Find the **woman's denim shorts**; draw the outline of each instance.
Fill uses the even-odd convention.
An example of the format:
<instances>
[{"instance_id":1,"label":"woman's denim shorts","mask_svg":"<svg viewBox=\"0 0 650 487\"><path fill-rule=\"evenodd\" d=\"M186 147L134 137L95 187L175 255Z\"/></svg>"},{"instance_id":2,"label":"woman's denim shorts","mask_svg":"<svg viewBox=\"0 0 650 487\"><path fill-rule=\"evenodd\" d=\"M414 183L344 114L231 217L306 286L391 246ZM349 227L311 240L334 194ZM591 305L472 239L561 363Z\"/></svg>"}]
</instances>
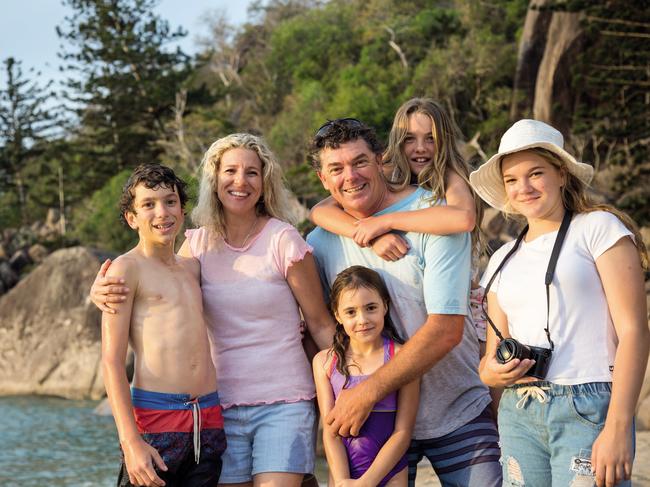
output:
<instances>
[{"instance_id":1,"label":"woman's denim shorts","mask_svg":"<svg viewBox=\"0 0 650 487\"><path fill-rule=\"evenodd\" d=\"M223 467L219 483L239 483L251 481L254 475L265 472L312 473L314 468L315 446L315 410L313 400L290 403L278 403L267 405L245 406L233 406L223 411L224 425L228 447L222 458Z\"/></svg>"},{"instance_id":2,"label":"woman's denim shorts","mask_svg":"<svg viewBox=\"0 0 650 487\"><path fill-rule=\"evenodd\" d=\"M503 485L509 487L532 486L593 486L595 477L591 470L591 448L604 426L611 396L611 383L590 383L568 386L559 385L544 381L515 385L505 389L499 405L498 423L502 455ZM631 486L629 481L617 485L622 486ZM634 427L630 432L634 443Z\"/></svg>"}]
</instances>

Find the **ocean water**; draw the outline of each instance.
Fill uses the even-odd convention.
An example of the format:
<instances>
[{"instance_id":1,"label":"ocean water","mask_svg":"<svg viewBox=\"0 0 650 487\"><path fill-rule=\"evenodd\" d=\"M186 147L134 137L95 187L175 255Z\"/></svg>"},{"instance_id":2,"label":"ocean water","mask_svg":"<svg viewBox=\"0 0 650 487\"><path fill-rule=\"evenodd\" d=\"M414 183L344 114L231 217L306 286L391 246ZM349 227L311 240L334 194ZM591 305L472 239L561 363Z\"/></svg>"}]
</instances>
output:
<instances>
[{"instance_id":1,"label":"ocean water","mask_svg":"<svg viewBox=\"0 0 650 487\"><path fill-rule=\"evenodd\" d=\"M52 398L26 396L22 397L0 397L0 485L4 487L20 486L25 487L60 486L80 487L91 486L106 487L115 485L120 463L120 457L116 430L112 417L103 417L92 414L97 401L75 401Z\"/></svg>"},{"instance_id":2,"label":"ocean water","mask_svg":"<svg viewBox=\"0 0 650 487\"><path fill-rule=\"evenodd\" d=\"M7 487L91 487L109 487L115 486L120 465L120 455L116 429L112 418L93 414L98 401L77 401L35 396L0 397L0 487ZM317 475L322 485L326 485L327 467L323 458L317 460Z\"/></svg>"}]
</instances>

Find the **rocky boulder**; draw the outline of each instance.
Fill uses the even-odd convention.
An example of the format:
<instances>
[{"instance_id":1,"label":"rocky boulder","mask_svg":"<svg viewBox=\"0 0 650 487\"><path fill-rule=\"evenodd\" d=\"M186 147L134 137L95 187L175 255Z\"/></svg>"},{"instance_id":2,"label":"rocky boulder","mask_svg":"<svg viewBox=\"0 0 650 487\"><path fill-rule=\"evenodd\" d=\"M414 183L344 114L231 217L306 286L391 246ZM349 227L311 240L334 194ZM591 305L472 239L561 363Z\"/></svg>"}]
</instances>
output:
<instances>
[{"instance_id":1,"label":"rocky boulder","mask_svg":"<svg viewBox=\"0 0 650 487\"><path fill-rule=\"evenodd\" d=\"M0 232L0 296L14 286L24 274L28 273L34 264L39 264L50 253L49 249L63 247L73 243L66 238L60 215L57 209L49 209L45 221L35 221L29 225L25 225L20 228L6 228Z\"/></svg>"},{"instance_id":2,"label":"rocky boulder","mask_svg":"<svg viewBox=\"0 0 650 487\"><path fill-rule=\"evenodd\" d=\"M68 398L99 398L105 395L101 373L101 314L87 298L89 288L100 265L100 258L86 248L75 247L55 251L6 294L0 297L0 395L29 394L52 395Z\"/></svg>"}]
</instances>

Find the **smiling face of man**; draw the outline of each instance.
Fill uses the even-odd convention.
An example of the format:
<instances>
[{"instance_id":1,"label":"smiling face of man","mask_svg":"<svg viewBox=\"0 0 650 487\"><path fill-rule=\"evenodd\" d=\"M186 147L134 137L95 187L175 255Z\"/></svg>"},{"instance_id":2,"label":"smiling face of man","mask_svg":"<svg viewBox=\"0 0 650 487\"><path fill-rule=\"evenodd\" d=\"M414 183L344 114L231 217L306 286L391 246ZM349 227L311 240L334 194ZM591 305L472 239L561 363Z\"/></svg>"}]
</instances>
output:
<instances>
[{"instance_id":1,"label":"smiling face of man","mask_svg":"<svg viewBox=\"0 0 650 487\"><path fill-rule=\"evenodd\" d=\"M373 153L367 143L361 138L341 144L336 148L324 148L320 153L320 168L318 175L324 187L347 213L357 218L362 218L370 216L382 208L388 189L387 184L382 174L381 165L381 155Z\"/></svg>"}]
</instances>

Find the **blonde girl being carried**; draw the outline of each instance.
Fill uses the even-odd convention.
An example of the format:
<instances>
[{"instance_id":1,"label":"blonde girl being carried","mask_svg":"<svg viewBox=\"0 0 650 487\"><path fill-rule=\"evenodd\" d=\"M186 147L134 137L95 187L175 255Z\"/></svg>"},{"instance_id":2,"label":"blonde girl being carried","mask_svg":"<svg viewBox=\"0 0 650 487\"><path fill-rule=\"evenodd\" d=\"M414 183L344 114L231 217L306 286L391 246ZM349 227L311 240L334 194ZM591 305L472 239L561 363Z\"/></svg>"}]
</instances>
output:
<instances>
[{"instance_id":1,"label":"blonde girl being carried","mask_svg":"<svg viewBox=\"0 0 650 487\"><path fill-rule=\"evenodd\" d=\"M392 231L426 233L444 235L454 233L473 231L477 220L477 202L469 185L469 168L458 150L454 126L440 105L428 98L413 98L401 105L396 113L389 136L389 145L383 156L384 172L393 190L399 190L410 184L417 184L432 192L432 207L419 210L386 214L357 220L343 212L331 197L313 207L310 217L313 223L333 233L351 238L361 247L371 247L382 259L395 261L404 256L408 249L405 239L383 238ZM445 206L439 203L445 201Z\"/></svg>"},{"instance_id":2,"label":"blonde girl being carried","mask_svg":"<svg viewBox=\"0 0 650 487\"><path fill-rule=\"evenodd\" d=\"M351 238L361 247L371 247L374 252L385 260L395 261L403 257L409 249L406 240L394 232L411 232L441 235L472 231L474 272L470 300L472 320L476 327L482 355L484 351L486 321L480 304L484 293L476 282L477 261L482 249L479 226L482 216L481 204L469 185L469 166L460 154L457 142L457 130L450 118L441 106L430 98L412 98L401 105L397 110L389 136L389 143L383 157L384 176L392 183L389 188L399 191L410 184L418 184L432 193L431 206L423 209L388 213L357 220L343 211L330 196L312 208L310 216L313 223L333 233ZM498 401L498 395L492 393L495 405Z\"/></svg>"}]
</instances>

